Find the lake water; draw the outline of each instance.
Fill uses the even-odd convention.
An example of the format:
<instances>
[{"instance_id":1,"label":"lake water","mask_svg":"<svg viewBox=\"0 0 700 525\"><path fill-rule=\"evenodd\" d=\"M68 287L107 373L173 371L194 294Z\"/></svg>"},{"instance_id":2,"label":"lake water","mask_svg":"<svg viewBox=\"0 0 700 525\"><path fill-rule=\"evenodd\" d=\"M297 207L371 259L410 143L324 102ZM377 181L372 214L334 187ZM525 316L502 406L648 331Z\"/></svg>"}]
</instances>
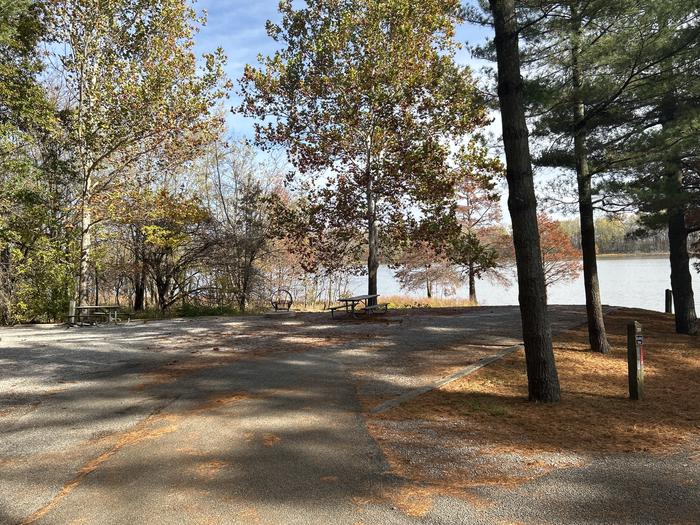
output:
<instances>
[{"instance_id":1,"label":"lake water","mask_svg":"<svg viewBox=\"0 0 700 525\"><path fill-rule=\"evenodd\" d=\"M633 257L600 258L598 263L602 303L611 305L643 308L652 310L663 311L665 290L670 288L670 266L667 256L651 256ZM482 305L518 305L517 289L516 285L506 286L483 279L477 282L476 288L478 301ZM576 280L552 285L548 291L548 303L553 304L585 304L585 295L582 274ZM424 290L409 292L401 289L390 268L383 266L379 269L379 293L383 295L405 295L418 298L426 296ZM351 278L350 289L353 294L366 294L366 276ZM693 282L696 301L696 308L700 311L700 274L693 269ZM457 290L457 297L468 297L467 287L462 287Z\"/></svg>"}]
</instances>

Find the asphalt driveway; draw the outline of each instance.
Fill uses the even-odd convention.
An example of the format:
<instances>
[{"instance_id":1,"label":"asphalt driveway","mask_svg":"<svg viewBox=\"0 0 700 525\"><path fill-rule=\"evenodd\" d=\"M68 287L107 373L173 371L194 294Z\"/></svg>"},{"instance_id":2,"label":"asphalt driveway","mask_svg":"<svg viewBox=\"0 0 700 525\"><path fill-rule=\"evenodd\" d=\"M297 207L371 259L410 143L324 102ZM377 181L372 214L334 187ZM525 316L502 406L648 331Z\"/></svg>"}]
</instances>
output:
<instances>
[{"instance_id":1,"label":"asphalt driveway","mask_svg":"<svg viewBox=\"0 0 700 525\"><path fill-rule=\"evenodd\" d=\"M511 519L529 495L513 493L513 502L485 513L458 498L440 498L429 512L418 519L391 498L404 483L390 473L380 451L366 430L361 403L389 398L420 387L519 341L517 308L474 308L451 315L393 315L373 323L332 322L324 314L306 314L294 317L203 318L68 329L57 325L0 329L0 523L89 524L164 523L373 524L490 522ZM583 312L577 307L554 308L555 327L579 323ZM534 510L522 514L532 521L547 521Z\"/></svg>"}]
</instances>

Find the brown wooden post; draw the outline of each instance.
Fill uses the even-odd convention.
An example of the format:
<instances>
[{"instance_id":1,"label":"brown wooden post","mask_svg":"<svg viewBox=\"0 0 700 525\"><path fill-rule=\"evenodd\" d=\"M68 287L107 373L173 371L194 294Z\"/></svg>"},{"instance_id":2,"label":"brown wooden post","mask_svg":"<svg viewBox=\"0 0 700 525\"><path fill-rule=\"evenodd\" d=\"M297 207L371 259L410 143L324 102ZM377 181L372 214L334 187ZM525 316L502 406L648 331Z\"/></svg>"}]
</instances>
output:
<instances>
[{"instance_id":1,"label":"brown wooden post","mask_svg":"<svg viewBox=\"0 0 700 525\"><path fill-rule=\"evenodd\" d=\"M643 399L644 389L644 369L643 371L644 359L642 325L636 321L628 324L627 333L628 367L629 389L630 399L639 400Z\"/></svg>"},{"instance_id":2,"label":"brown wooden post","mask_svg":"<svg viewBox=\"0 0 700 525\"><path fill-rule=\"evenodd\" d=\"M665 293L665 313L673 313L673 294L672 290L666 288Z\"/></svg>"}]
</instances>

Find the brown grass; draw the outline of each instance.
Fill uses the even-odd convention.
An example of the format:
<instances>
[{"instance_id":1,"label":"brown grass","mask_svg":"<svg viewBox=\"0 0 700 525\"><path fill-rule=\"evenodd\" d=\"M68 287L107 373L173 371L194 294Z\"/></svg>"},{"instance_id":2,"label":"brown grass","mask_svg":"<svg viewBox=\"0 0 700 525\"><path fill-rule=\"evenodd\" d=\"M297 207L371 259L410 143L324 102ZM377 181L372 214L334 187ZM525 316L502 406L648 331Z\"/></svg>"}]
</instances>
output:
<instances>
[{"instance_id":1,"label":"brown grass","mask_svg":"<svg viewBox=\"0 0 700 525\"><path fill-rule=\"evenodd\" d=\"M424 297L416 297L405 295L381 295L379 301L383 303L389 303L389 309L396 309L427 308L460 308L478 306L466 298L454 297L434 297L430 298ZM327 303L308 303L305 305L295 305L294 311L311 312L322 312L327 310Z\"/></svg>"},{"instance_id":2,"label":"brown grass","mask_svg":"<svg viewBox=\"0 0 700 525\"><path fill-rule=\"evenodd\" d=\"M389 303L389 308L456 308L477 306L466 298L454 297L447 298L445 297L431 297L433 298L421 297L417 298L415 297L399 295L394 295L390 296L381 296L379 301Z\"/></svg>"},{"instance_id":3,"label":"brown grass","mask_svg":"<svg viewBox=\"0 0 700 525\"><path fill-rule=\"evenodd\" d=\"M368 421L368 427L382 447L394 472L409 480L447 487L518 483L556 468L578 467L584 457L601 454L642 452L665 455L698 446L700 432L700 338L674 334L673 316L640 310L621 309L607 316L607 327L614 350L608 355L591 354L587 348L587 332L585 326L554 335L555 352L562 391L562 402L553 405L528 403L524 356L521 351L472 375L444 386ZM629 401L627 391L626 324L632 320L641 321L645 336L645 400ZM415 461L417 450L421 459Z\"/></svg>"}]
</instances>

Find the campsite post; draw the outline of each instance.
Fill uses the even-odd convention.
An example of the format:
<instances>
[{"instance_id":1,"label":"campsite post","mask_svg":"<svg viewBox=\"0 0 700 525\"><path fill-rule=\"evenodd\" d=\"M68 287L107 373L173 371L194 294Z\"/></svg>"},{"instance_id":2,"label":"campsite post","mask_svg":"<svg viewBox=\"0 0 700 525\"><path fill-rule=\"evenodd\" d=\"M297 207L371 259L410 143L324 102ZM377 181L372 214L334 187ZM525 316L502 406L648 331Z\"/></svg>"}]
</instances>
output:
<instances>
[{"instance_id":1,"label":"campsite post","mask_svg":"<svg viewBox=\"0 0 700 525\"><path fill-rule=\"evenodd\" d=\"M643 399L644 383L644 357L642 325L637 321L628 324L627 334L628 367L629 389L630 399L639 400Z\"/></svg>"}]
</instances>

